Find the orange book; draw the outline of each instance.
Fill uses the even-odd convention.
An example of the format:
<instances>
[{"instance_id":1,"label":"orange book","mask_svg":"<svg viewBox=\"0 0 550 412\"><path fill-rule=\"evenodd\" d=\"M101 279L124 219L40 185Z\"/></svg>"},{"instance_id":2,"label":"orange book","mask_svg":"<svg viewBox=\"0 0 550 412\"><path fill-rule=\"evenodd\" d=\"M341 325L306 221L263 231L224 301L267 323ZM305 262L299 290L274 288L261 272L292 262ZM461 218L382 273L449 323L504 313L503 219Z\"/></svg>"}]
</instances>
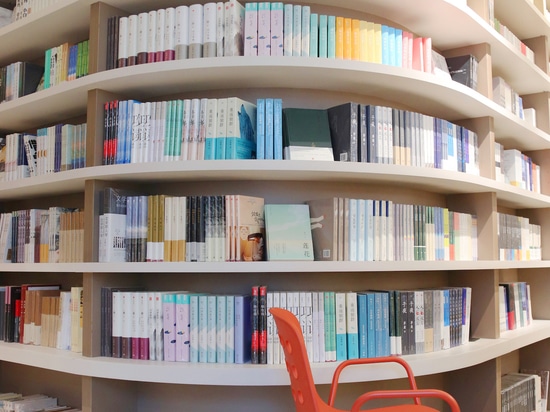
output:
<instances>
[{"instance_id":1,"label":"orange book","mask_svg":"<svg viewBox=\"0 0 550 412\"><path fill-rule=\"evenodd\" d=\"M361 52L361 39L360 20L354 18L351 22L351 60L360 60Z\"/></svg>"},{"instance_id":2,"label":"orange book","mask_svg":"<svg viewBox=\"0 0 550 412\"><path fill-rule=\"evenodd\" d=\"M342 17L336 17L336 38L335 57L339 59L343 59L344 57L344 18Z\"/></svg>"}]
</instances>

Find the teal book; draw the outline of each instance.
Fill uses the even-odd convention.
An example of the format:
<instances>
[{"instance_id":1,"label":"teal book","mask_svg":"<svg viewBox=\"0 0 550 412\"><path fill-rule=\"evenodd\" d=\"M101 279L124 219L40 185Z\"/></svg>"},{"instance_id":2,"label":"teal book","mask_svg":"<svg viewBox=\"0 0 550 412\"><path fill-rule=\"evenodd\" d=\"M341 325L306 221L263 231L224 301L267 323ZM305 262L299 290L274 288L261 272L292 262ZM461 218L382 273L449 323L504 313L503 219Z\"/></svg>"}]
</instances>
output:
<instances>
[{"instance_id":1,"label":"teal book","mask_svg":"<svg viewBox=\"0 0 550 412\"><path fill-rule=\"evenodd\" d=\"M274 159L279 160L283 160L283 141L282 110L282 99L278 98L274 98L273 115L273 143Z\"/></svg>"},{"instance_id":2,"label":"teal book","mask_svg":"<svg viewBox=\"0 0 550 412\"><path fill-rule=\"evenodd\" d=\"M266 157L265 136L266 138L266 99L262 98L258 98L256 102L257 109L256 124L257 122L256 131L256 159L265 159Z\"/></svg>"},{"instance_id":3,"label":"teal book","mask_svg":"<svg viewBox=\"0 0 550 412\"><path fill-rule=\"evenodd\" d=\"M381 43L382 49L382 64L389 65L390 63L390 57L389 30L389 26L385 25L381 25L381 33L382 45Z\"/></svg>"},{"instance_id":4,"label":"teal book","mask_svg":"<svg viewBox=\"0 0 550 412\"><path fill-rule=\"evenodd\" d=\"M391 27L388 27L388 44L389 48L388 59L388 64L392 66L396 66L397 65L396 56L396 47L395 28Z\"/></svg>"},{"instance_id":5,"label":"teal book","mask_svg":"<svg viewBox=\"0 0 550 412\"><path fill-rule=\"evenodd\" d=\"M318 40L318 57L323 58L327 58L327 53L328 31L328 15L319 15Z\"/></svg>"},{"instance_id":6,"label":"teal book","mask_svg":"<svg viewBox=\"0 0 550 412\"><path fill-rule=\"evenodd\" d=\"M358 353L360 358L365 358L368 356L367 349L367 295L363 293L357 293L357 311L358 333Z\"/></svg>"},{"instance_id":7,"label":"teal book","mask_svg":"<svg viewBox=\"0 0 550 412\"><path fill-rule=\"evenodd\" d=\"M336 16L328 16L327 25L327 58L335 58L336 56Z\"/></svg>"},{"instance_id":8,"label":"teal book","mask_svg":"<svg viewBox=\"0 0 550 412\"><path fill-rule=\"evenodd\" d=\"M321 160L334 161L333 154L331 137L328 114L327 110L319 109L285 108L283 111L283 135L284 157L287 160Z\"/></svg>"},{"instance_id":9,"label":"teal book","mask_svg":"<svg viewBox=\"0 0 550 412\"><path fill-rule=\"evenodd\" d=\"M266 240L267 258L271 261L312 261L314 257L310 223L309 206L304 204L275 204L270 205L265 205L264 209L266 232Z\"/></svg>"},{"instance_id":10,"label":"teal book","mask_svg":"<svg viewBox=\"0 0 550 412\"><path fill-rule=\"evenodd\" d=\"M346 360L348 355L347 350L347 333L346 310L346 296L345 292L335 292L335 319L336 341L336 360L341 361Z\"/></svg>"},{"instance_id":11,"label":"teal book","mask_svg":"<svg viewBox=\"0 0 550 412\"><path fill-rule=\"evenodd\" d=\"M311 13L310 18L310 30L309 39L310 43L309 48L309 57L319 57L318 44L319 46L319 25L318 23L319 17L317 13Z\"/></svg>"},{"instance_id":12,"label":"teal book","mask_svg":"<svg viewBox=\"0 0 550 412\"><path fill-rule=\"evenodd\" d=\"M265 101L265 159L274 159L274 98L266 98Z\"/></svg>"}]
</instances>

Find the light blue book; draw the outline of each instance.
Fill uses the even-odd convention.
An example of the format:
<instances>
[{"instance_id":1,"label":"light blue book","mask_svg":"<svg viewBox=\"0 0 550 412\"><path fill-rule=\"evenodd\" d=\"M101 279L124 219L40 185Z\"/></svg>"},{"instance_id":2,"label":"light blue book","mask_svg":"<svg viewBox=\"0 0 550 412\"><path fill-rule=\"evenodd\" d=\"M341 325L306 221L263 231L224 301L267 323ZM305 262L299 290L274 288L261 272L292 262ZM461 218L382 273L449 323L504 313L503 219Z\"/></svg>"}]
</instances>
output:
<instances>
[{"instance_id":1,"label":"light blue book","mask_svg":"<svg viewBox=\"0 0 550 412\"><path fill-rule=\"evenodd\" d=\"M403 53L402 30L397 28L395 28L395 46L396 62L396 66L399 67L403 67L403 63L402 59Z\"/></svg>"},{"instance_id":2,"label":"light blue book","mask_svg":"<svg viewBox=\"0 0 550 412\"><path fill-rule=\"evenodd\" d=\"M335 292L335 320L336 342L336 361L342 361L347 359L347 336L346 313L346 298L344 292Z\"/></svg>"},{"instance_id":3,"label":"light blue book","mask_svg":"<svg viewBox=\"0 0 550 412\"><path fill-rule=\"evenodd\" d=\"M393 27L388 27L388 32L389 58L389 65L393 66L397 66L396 59L396 47L395 28Z\"/></svg>"},{"instance_id":4,"label":"light blue book","mask_svg":"<svg viewBox=\"0 0 550 412\"><path fill-rule=\"evenodd\" d=\"M192 294L190 297L190 362L195 362L195 363L199 361L199 294Z\"/></svg>"},{"instance_id":5,"label":"light blue book","mask_svg":"<svg viewBox=\"0 0 550 412\"><path fill-rule=\"evenodd\" d=\"M117 145L115 163L120 164L124 163L124 141L126 125L126 121L125 120L127 115L128 101L126 100L121 100L118 104L118 112L117 135Z\"/></svg>"},{"instance_id":6,"label":"light blue book","mask_svg":"<svg viewBox=\"0 0 550 412\"><path fill-rule=\"evenodd\" d=\"M226 363L226 309L227 311L226 302L226 296L222 295L216 295L216 326L215 330L216 342L216 363Z\"/></svg>"},{"instance_id":7,"label":"light blue book","mask_svg":"<svg viewBox=\"0 0 550 412\"><path fill-rule=\"evenodd\" d=\"M198 359L199 363L208 363L208 295L199 295L198 306Z\"/></svg>"},{"instance_id":8,"label":"light blue book","mask_svg":"<svg viewBox=\"0 0 550 412\"><path fill-rule=\"evenodd\" d=\"M163 156L164 154L163 161L170 161L172 154L172 128L173 124L172 117L174 112L173 107L173 101L168 101L166 109L166 117L164 123L165 123L164 142L164 149Z\"/></svg>"},{"instance_id":9,"label":"light blue book","mask_svg":"<svg viewBox=\"0 0 550 412\"><path fill-rule=\"evenodd\" d=\"M302 44L301 40L302 34L302 5L293 5L293 21L292 32L293 36L292 37L292 56L301 56Z\"/></svg>"},{"instance_id":10,"label":"light blue book","mask_svg":"<svg viewBox=\"0 0 550 412\"><path fill-rule=\"evenodd\" d=\"M389 316L389 294L386 292L381 292L382 319L382 335L383 337L382 342L383 342L381 354L378 356L389 356L391 352L390 334L389 325L390 321Z\"/></svg>"},{"instance_id":11,"label":"light blue book","mask_svg":"<svg viewBox=\"0 0 550 412\"><path fill-rule=\"evenodd\" d=\"M226 295L226 312L225 329L226 333L225 350L225 363L235 363L235 322L235 296L231 295Z\"/></svg>"},{"instance_id":12,"label":"light blue book","mask_svg":"<svg viewBox=\"0 0 550 412\"><path fill-rule=\"evenodd\" d=\"M175 101L174 131L173 132L173 148L172 150L174 159L179 161L181 154L181 138L182 134L183 114L183 99L179 99Z\"/></svg>"},{"instance_id":13,"label":"light blue book","mask_svg":"<svg viewBox=\"0 0 550 412\"><path fill-rule=\"evenodd\" d=\"M319 57L319 52L318 48L319 44L319 17L317 13L311 13L310 18L310 31L309 38L310 42L309 45L309 57Z\"/></svg>"},{"instance_id":14,"label":"light blue book","mask_svg":"<svg viewBox=\"0 0 550 412\"><path fill-rule=\"evenodd\" d=\"M283 49L284 56L292 56L293 54L293 4L284 4L284 25L283 30L284 34L283 43Z\"/></svg>"},{"instance_id":15,"label":"light blue book","mask_svg":"<svg viewBox=\"0 0 550 412\"><path fill-rule=\"evenodd\" d=\"M265 159L274 159L274 111L273 113L274 105L274 98L266 98L265 101Z\"/></svg>"},{"instance_id":16,"label":"light blue book","mask_svg":"<svg viewBox=\"0 0 550 412\"><path fill-rule=\"evenodd\" d=\"M318 57L322 58L326 58L327 56L328 29L328 15L319 15L318 39Z\"/></svg>"},{"instance_id":17,"label":"light blue book","mask_svg":"<svg viewBox=\"0 0 550 412\"><path fill-rule=\"evenodd\" d=\"M283 2L271 2L271 56L282 56L284 52L284 6Z\"/></svg>"},{"instance_id":18,"label":"light blue book","mask_svg":"<svg viewBox=\"0 0 550 412\"><path fill-rule=\"evenodd\" d=\"M302 12L301 35L301 56L307 57L310 56L310 30L311 14L311 10L310 6L302 6Z\"/></svg>"},{"instance_id":19,"label":"light blue book","mask_svg":"<svg viewBox=\"0 0 550 412\"><path fill-rule=\"evenodd\" d=\"M365 232L366 230L365 245L365 253L367 261L374 261L374 245L375 241L374 224L374 220L376 203L371 199L367 199L365 202L365 213L366 225Z\"/></svg>"},{"instance_id":20,"label":"light blue book","mask_svg":"<svg viewBox=\"0 0 550 412\"><path fill-rule=\"evenodd\" d=\"M282 99L276 97L274 100L273 117L274 144L273 142L274 150L274 159L279 160L283 160L283 147L282 124Z\"/></svg>"},{"instance_id":21,"label":"light blue book","mask_svg":"<svg viewBox=\"0 0 550 412\"><path fill-rule=\"evenodd\" d=\"M217 363L217 295L208 295L207 298L207 363Z\"/></svg>"},{"instance_id":22,"label":"light blue book","mask_svg":"<svg viewBox=\"0 0 550 412\"><path fill-rule=\"evenodd\" d=\"M138 159L132 156L132 149L134 136L133 133L133 121L134 111L136 114L139 107L140 102L134 100L130 100L127 112L126 123L125 150L124 148L126 163L135 163Z\"/></svg>"},{"instance_id":23,"label":"light blue book","mask_svg":"<svg viewBox=\"0 0 550 412\"><path fill-rule=\"evenodd\" d=\"M390 63L389 37L389 26L385 25L381 25L381 40L382 60L382 64L389 65Z\"/></svg>"},{"instance_id":24,"label":"light blue book","mask_svg":"<svg viewBox=\"0 0 550 412\"><path fill-rule=\"evenodd\" d=\"M450 342L450 293L448 289L443 289L443 303L444 307L443 314L443 320L442 337L443 345L442 349L448 349L451 347Z\"/></svg>"},{"instance_id":25,"label":"light blue book","mask_svg":"<svg viewBox=\"0 0 550 412\"><path fill-rule=\"evenodd\" d=\"M368 358L367 345L367 295L363 293L357 293L357 309L358 331L358 352L360 358Z\"/></svg>"},{"instance_id":26,"label":"light blue book","mask_svg":"<svg viewBox=\"0 0 550 412\"><path fill-rule=\"evenodd\" d=\"M164 332L163 336L164 346L164 360L169 361L176 361L176 293L162 293L163 325Z\"/></svg>"},{"instance_id":27,"label":"light blue book","mask_svg":"<svg viewBox=\"0 0 550 412\"><path fill-rule=\"evenodd\" d=\"M336 361L336 343L335 320L335 313L334 309L335 301L334 303L335 296L334 292L324 292L324 307L325 311L324 315L325 323L325 355L326 361Z\"/></svg>"},{"instance_id":28,"label":"light blue book","mask_svg":"<svg viewBox=\"0 0 550 412\"><path fill-rule=\"evenodd\" d=\"M256 102L257 109L256 120L257 125L256 128L256 159L266 159L266 153L265 140L266 134L266 99L262 98L258 98Z\"/></svg>"},{"instance_id":29,"label":"light blue book","mask_svg":"<svg viewBox=\"0 0 550 412\"><path fill-rule=\"evenodd\" d=\"M335 58L336 48L336 16L328 16L327 25L327 58Z\"/></svg>"},{"instance_id":30,"label":"light blue book","mask_svg":"<svg viewBox=\"0 0 550 412\"><path fill-rule=\"evenodd\" d=\"M266 247L268 260L273 261L290 261L294 260L313 261L313 248L309 210L309 206L304 204L272 204L264 206L266 234Z\"/></svg>"}]
</instances>

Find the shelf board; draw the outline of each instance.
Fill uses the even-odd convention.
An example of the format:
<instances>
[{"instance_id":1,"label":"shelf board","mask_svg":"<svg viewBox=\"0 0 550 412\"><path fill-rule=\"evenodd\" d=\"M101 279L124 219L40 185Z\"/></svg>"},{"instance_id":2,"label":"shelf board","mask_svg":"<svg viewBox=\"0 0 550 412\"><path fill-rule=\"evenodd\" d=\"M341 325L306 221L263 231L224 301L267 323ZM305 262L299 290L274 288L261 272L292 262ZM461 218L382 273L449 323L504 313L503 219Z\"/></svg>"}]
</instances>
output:
<instances>
[{"instance_id":1,"label":"shelf board","mask_svg":"<svg viewBox=\"0 0 550 412\"><path fill-rule=\"evenodd\" d=\"M550 196L535 193L489 179L463 173L436 169L418 167L364 163L309 161L263 160L223 160L201 161L163 162L90 167L7 182L0 182L0 191L4 200L10 200L59 194L83 192L86 180L125 181L152 183L175 181L181 182L188 181L264 181L341 182L349 182L379 184L389 184L398 188L404 185L408 188L450 194L495 192L500 203L504 206L516 208L537 208L550 206Z\"/></svg>"},{"instance_id":2,"label":"shelf board","mask_svg":"<svg viewBox=\"0 0 550 412\"><path fill-rule=\"evenodd\" d=\"M232 273L236 274L273 273L299 273L305 276L322 273L355 273L359 274L377 272L409 272L448 271L474 271L516 269L541 268L550 268L550 261L497 261L485 260L483 261L412 261L356 262L346 261L334 262L308 261L286 262L163 262L133 263L128 262L118 263L94 263L90 262L78 263L0 263L0 271L6 273L12 272L21 273L27 272L32 273L72 273L76 274L89 273L117 273L124 274L147 273L184 274L190 275L205 274Z\"/></svg>"},{"instance_id":3,"label":"shelf board","mask_svg":"<svg viewBox=\"0 0 550 412\"><path fill-rule=\"evenodd\" d=\"M144 361L100 357L90 358L71 352L36 346L10 343L0 343L0 360L77 375L113 379L159 383L225 386L277 386L289 384L288 374L284 365L264 365L208 364ZM419 355L408 355L403 357L411 366L416 377L447 372L480 364L550 337L550 321L537 321L525 328L507 332L499 339L482 339L448 350ZM341 382L353 382L376 381L400 378L405 376L401 368L384 365L352 366L341 375ZM315 384L330 384L337 362L311 364Z\"/></svg>"}]
</instances>

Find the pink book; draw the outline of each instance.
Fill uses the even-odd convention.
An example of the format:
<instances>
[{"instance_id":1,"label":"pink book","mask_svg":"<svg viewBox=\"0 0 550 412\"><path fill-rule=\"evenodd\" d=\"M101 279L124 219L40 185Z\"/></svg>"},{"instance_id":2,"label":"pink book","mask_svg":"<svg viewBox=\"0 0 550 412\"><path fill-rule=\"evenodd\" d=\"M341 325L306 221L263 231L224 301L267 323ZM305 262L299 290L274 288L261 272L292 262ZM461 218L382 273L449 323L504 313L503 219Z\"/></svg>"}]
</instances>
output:
<instances>
[{"instance_id":1,"label":"pink book","mask_svg":"<svg viewBox=\"0 0 550 412\"><path fill-rule=\"evenodd\" d=\"M163 323L164 335L163 333L164 349L164 361L176 361L176 293L163 293L162 296Z\"/></svg>"}]
</instances>

